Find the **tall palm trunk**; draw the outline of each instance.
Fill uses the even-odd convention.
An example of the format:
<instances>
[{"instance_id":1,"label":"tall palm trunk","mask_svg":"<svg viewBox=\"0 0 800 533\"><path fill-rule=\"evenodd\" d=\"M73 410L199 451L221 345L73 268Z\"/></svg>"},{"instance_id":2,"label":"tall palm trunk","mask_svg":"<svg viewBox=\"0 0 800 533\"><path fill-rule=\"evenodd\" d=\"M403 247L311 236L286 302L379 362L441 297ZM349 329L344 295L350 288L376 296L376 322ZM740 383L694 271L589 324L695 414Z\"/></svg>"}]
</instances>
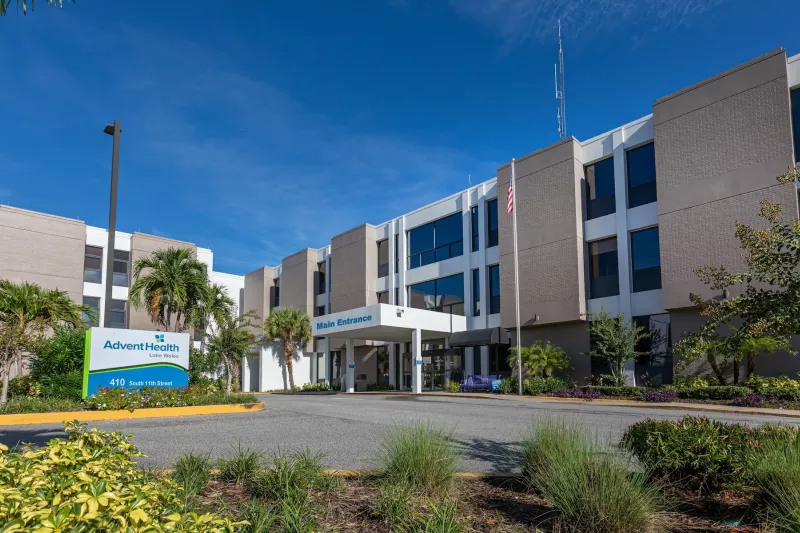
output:
<instances>
[{"instance_id":1,"label":"tall palm trunk","mask_svg":"<svg viewBox=\"0 0 800 533\"><path fill-rule=\"evenodd\" d=\"M756 361L756 352L751 352L747 354L747 360L746 377L748 378L755 373Z\"/></svg>"},{"instance_id":2,"label":"tall palm trunk","mask_svg":"<svg viewBox=\"0 0 800 533\"><path fill-rule=\"evenodd\" d=\"M294 384L293 371L293 352L290 339L284 339L284 349L286 360L286 364L288 375L289 380L290 390L293 390L295 386Z\"/></svg>"},{"instance_id":3,"label":"tall palm trunk","mask_svg":"<svg viewBox=\"0 0 800 533\"><path fill-rule=\"evenodd\" d=\"M232 374L231 361L228 356L223 356L224 363L226 370L226 394L231 395Z\"/></svg>"},{"instance_id":4,"label":"tall palm trunk","mask_svg":"<svg viewBox=\"0 0 800 533\"><path fill-rule=\"evenodd\" d=\"M11 366L11 359L9 359L4 363L3 374L2 390L0 393L0 404L6 404L8 397L9 377Z\"/></svg>"}]
</instances>

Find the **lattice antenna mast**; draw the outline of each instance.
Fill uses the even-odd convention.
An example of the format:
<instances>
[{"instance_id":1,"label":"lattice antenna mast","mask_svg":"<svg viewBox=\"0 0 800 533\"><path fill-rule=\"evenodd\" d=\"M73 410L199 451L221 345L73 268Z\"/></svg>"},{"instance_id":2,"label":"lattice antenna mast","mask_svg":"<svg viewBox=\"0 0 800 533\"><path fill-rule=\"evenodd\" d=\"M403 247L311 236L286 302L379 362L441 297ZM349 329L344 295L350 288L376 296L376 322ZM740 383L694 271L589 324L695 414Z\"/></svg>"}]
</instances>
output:
<instances>
[{"instance_id":1,"label":"lattice antenna mast","mask_svg":"<svg viewBox=\"0 0 800 533\"><path fill-rule=\"evenodd\" d=\"M558 64L554 66L554 72L555 94L558 105L557 117L558 121L558 130L560 139L565 139L567 134L566 125L565 83L564 70L564 57L562 43L560 18L558 21L558 42L559 46L558 59Z\"/></svg>"}]
</instances>

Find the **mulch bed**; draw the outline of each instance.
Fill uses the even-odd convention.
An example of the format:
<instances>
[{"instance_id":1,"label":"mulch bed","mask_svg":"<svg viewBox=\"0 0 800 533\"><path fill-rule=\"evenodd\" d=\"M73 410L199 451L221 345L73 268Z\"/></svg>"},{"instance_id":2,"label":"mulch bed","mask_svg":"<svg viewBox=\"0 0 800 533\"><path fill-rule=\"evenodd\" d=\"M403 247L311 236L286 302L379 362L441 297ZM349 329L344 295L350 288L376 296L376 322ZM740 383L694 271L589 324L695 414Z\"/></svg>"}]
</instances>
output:
<instances>
[{"instance_id":1,"label":"mulch bed","mask_svg":"<svg viewBox=\"0 0 800 533\"><path fill-rule=\"evenodd\" d=\"M528 492L514 479L458 478L450 492L450 497L458 502L460 520L465 532L497 533L552 532L554 512L547 502ZM375 481L367 477L346 477L343 491L332 493L316 493L312 495L319 531L391 533L375 511L374 505L378 492ZM732 493L720 493L701 500L690 494L669 490L668 500L683 502L663 515L669 532L676 533L764 533L758 528L725 525L732 523L746 512L749 497ZM199 507L235 516L248 502L248 494L242 486L214 480L199 497ZM414 512L425 512L425 498L419 498L414 505Z\"/></svg>"}]
</instances>

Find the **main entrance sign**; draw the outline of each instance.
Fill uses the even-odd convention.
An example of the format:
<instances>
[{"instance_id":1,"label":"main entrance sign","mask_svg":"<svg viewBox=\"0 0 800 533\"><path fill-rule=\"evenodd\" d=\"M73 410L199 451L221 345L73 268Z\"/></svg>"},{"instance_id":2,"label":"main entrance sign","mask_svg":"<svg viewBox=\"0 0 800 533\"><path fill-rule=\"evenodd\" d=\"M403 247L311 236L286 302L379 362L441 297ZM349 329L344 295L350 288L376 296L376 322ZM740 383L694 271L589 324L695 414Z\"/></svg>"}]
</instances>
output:
<instances>
[{"instance_id":1,"label":"main entrance sign","mask_svg":"<svg viewBox=\"0 0 800 533\"><path fill-rule=\"evenodd\" d=\"M101 387L116 387L130 389L146 387L182 388L188 386L189 346L189 333L177 333L93 327L86 333L83 383L83 397L93 394Z\"/></svg>"}]
</instances>

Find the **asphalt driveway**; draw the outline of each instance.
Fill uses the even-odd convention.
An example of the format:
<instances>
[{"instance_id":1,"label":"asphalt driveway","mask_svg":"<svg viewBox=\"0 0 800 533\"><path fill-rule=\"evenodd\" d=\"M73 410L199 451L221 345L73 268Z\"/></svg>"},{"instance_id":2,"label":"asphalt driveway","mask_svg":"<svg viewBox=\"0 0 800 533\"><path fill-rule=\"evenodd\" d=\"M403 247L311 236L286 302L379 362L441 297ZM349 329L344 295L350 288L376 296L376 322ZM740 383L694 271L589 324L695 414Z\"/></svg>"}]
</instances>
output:
<instances>
[{"instance_id":1,"label":"asphalt driveway","mask_svg":"<svg viewBox=\"0 0 800 533\"><path fill-rule=\"evenodd\" d=\"M673 410L645 409L627 406L601 406L593 404L557 404L533 400L510 400L388 395L262 395L267 407L264 411L240 414L98 422L88 424L109 431L133 432L137 446L149 457L141 462L147 466L169 467L181 454L192 452L206 453L216 457L228 456L238 445L266 453L307 447L327 455L326 464L333 468L356 469L373 467L375 453L387 432L396 424L419 419L446 426L464 455L462 470L479 472L508 471L513 467L510 457L524 428L536 417L562 417L581 423L600 441L614 445L628 425L647 418L677 419L687 413ZM11 446L21 441L41 443L63 434L59 425L0 427L0 442ZM714 413L714 419L752 424L773 423L799 424L800 420L780 417Z\"/></svg>"}]
</instances>

